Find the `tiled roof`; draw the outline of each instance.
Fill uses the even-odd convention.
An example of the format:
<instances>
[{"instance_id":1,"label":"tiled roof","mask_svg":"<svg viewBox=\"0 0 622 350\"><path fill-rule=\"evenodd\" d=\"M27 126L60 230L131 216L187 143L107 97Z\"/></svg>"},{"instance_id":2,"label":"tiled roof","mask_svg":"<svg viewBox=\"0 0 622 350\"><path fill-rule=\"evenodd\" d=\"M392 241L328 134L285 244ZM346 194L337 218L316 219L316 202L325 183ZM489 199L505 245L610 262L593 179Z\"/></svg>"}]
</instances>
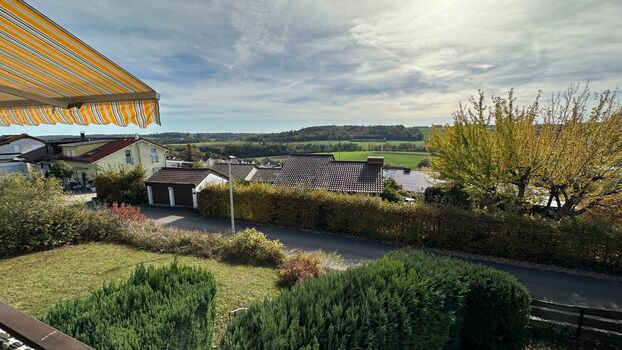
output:
<instances>
[{"instance_id":1,"label":"tiled roof","mask_svg":"<svg viewBox=\"0 0 622 350\"><path fill-rule=\"evenodd\" d=\"M184 184L189 184L197 186L210 174L214 174L223 178L226 179L227 177L210 169L204 168L162 168L146 180L146 183Z\"/></svg>"},{"instance_id":2,"label":"tiled roof","mask_svg":"<svg viewBox=\"0 0 622 350\"><path fill-rule=\"evenodd\" d=\"M244 180L256 167L252 164L231 164L231 169L232 177L237 180ZM228 164L226 163L217 163L212 166L212 169L221 174L229 175Z\"/></svg>"},{"instance_id":3,"label":"tiled roof","mask_svg":"<svg viewBox=\"0 0 622 350\"><path fill-rule=\"evenodd\" d=\"M30 163L34 163L49 158L46 147L39 147L29 152L27 152L18 156L19 159L23 159L24 161L25 162Z\"/></svg>"},{"instance_id":4,"label":"tiled roof","mask_svg":"<svg viewBox=\"0 0 622 350\"><path fill-rule=\"evenodd\" d=\"M250 180L251 181L265 182L270 183L274 183L275 180L281 169L279 168L264 168L258 167L257 170L253 176Z\"/></svg>"},{"instance_id":5,"label":"tiled roof","mask_svg":"<svg viewBox=\"0 0 622 350\"><path fill-rule=\"evenodd\" d=\"M384 177L394 179L398 185L402 186L403 189L407 191L420 192L424 192L426 188L434 186L442 181L435 179L431 176L423 171L419 171L399 169L385 169L384 173Z\"/></svg>"},{"instance_id":6,"label":"tiled roof","mask_svg":"<svg viewBox=\"0 0 622 350\"><path fill-rule=\"evenodd\" d=\"M318 188L322 187L322 180L327 167L335 158L331 155L292 155L287 157L286 161L282 169L278 175L274 183L278 185L308 188Z\"/></svg>"},{"instance_id":7,"label":"tiled roof","mask_svg":"<svg viewBox=\"0 0 622 350\"><path fill-rule=\"evenodd\" d=\"M41 142L45 142L45 141L35 137L25 134L20 134L18 135L0 135L0 146L22 139L27 138L40 141Z\"/></svg>"},{"instance_id":8,"label":"tiled roof","mask_svg":"<svg viewBox=\"0 0 622 350\"><path fill-rule=\"evenodd\" d=\"M276 178L275 184L283 186L310 188L324 188L331 191L342 192L369 193L381 193L383 190L382 164L369 164L363 161L335 161L333 155L293 155L288 157L282 169Z\"/></svg>"}]
</instances>

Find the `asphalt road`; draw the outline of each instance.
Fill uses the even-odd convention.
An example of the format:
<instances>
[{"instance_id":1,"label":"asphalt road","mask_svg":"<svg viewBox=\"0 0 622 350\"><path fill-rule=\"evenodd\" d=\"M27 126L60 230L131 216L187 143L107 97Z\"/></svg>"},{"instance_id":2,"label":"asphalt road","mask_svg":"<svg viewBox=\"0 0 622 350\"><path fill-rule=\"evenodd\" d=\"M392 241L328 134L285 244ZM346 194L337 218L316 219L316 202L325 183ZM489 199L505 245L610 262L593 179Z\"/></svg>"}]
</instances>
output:
<instances>
[{"instance_id":1,"label":"asphalt road","mask_svg":"<svg viewBox=\"0 0 622 350\"><path fill-rule=\"evenodd\" d=\"M535 299L582 306L622 310L622 282L600 279L561 272L557 272L474 259L462 259L470 262L484 264L512 274L525 285ZM326 252L336 252L348 261L357 262L366 261L379 258L389 251L400 248L401 245L377 241L360 239L335 235L327 233L283 228L271 226L252 224L236 221L236 230L248 227L254 227L265 233L268 238L280 240L288 249L309 250L322 250ZM159 224L178 228L217 233L225 233L229 232L230 221L204 218L195 211L169 208L143 207L142 212Z\"/></svg>"}]
</instances>

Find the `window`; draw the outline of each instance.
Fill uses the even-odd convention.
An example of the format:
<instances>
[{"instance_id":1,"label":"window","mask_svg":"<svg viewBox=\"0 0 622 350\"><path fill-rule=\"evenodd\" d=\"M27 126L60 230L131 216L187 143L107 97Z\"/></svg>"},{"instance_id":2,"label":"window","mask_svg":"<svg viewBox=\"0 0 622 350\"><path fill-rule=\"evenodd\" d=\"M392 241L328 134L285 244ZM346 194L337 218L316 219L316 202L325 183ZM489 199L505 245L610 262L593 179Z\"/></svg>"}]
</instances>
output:
<instances>
[{"instance_id":1,"label":"window","mask_svg":"<svg viewBox=\"0 0 622 350\"><path fill-rule=\"evenodd\" d=\"M157 150L156 148L151 148L150 151L151 159L152 163L158 163L159 161L158 157Z\"/></svg>"},{"instance_id":2,"label":"window","mask_svg":"<svg viewBox=\"0 0 622 350\"><path fill-rule=\"evenodd\" d=\"M13 145L14 152L17 153L21 153L21 149L20 145Z\"/></svg>"},{"instance_id":3,"label":"window","mask_svg":"<svg viewBox=\"0 0 622 350\"><path fill-rule=\"evenodd\" d=\"M132 153L130 149L126 149L125 152L126 163L129 164L133 164L133 162Z\"/></svg>"}]
</instances>

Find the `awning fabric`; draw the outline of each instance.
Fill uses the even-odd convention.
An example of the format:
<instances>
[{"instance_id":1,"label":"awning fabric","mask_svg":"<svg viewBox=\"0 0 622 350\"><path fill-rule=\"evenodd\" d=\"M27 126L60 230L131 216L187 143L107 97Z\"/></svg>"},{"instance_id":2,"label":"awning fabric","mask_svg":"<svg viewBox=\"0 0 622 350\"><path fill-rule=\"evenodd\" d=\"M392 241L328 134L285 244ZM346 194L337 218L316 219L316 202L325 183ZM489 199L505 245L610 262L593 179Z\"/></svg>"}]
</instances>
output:
<instances>
[{"instance_id":1,"label":"awning fabric","mask_svg":"<svg viewBox=\"0 0 622 350\"><path fill-rule=\"evenodd\" d=\"M147 85L84 43L21 0L0 0L0 125L74 124L113 124L125 126L131 123L144 127L154 122L160 124L158 100L160 96Z\"/></svg>"}]
</instances>

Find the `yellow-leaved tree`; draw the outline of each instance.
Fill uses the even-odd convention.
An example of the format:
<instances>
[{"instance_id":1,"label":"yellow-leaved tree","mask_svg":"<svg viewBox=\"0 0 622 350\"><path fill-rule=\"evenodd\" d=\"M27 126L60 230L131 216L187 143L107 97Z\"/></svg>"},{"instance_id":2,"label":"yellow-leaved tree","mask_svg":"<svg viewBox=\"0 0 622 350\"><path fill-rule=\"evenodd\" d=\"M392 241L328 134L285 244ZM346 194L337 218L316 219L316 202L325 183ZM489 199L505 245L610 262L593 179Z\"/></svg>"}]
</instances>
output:
<instances>
[{"instance_id":1,"label":"yellow-leaved tree","mask_svg":"<svg viewBox=\"0 0 622 350\"><path fill-rule=\"evenodd\" d=\"M464 188L482 208L516 208L523 211L540 210L544 208L558 216L572 215L588 208L605 197L620 192L622 185L622 111L613 94L608 91L593 96L587 88L582 89L575 84L562 93L554 94L550 101L542 105L539 96L528 106L518 107L512 90L507 97L493 97L491 107L485 106L485 96L481 91L478 99L470 98L468 107L461 106L454 114L454 123L444 127L442 132L434 131L427 144L432 152L431 169L440 178Z\"/></svg>"}]
</instances>

